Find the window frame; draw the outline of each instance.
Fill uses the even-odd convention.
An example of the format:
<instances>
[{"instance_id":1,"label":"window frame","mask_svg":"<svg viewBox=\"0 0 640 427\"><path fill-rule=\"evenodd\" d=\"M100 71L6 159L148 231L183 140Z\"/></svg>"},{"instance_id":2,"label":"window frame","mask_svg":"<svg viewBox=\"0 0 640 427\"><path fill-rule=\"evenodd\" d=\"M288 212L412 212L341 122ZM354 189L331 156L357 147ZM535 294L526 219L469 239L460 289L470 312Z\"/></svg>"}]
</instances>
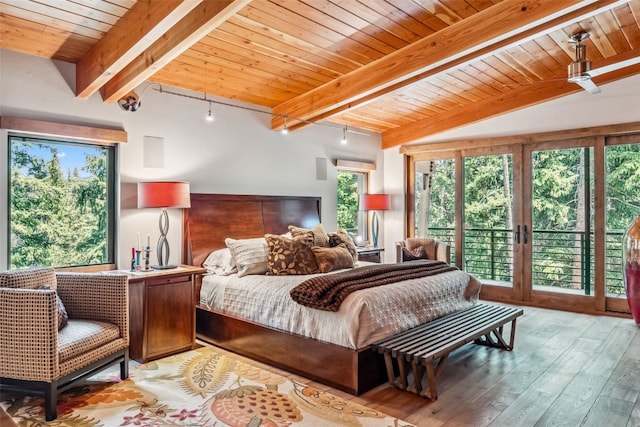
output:
<instances>
[{"instance_id":1,"label":"window frame","mask_svg":"<svg viewBox=\"0 0 640 427\"><path fill-rule=\"evenodd\" d=\"M113 173L110 184L113 190L110 194L111 211L110 216L111 224L110 231L112 235L109 249L113 258L111 263L82 266L57 268L57 270L66 271L92 272L116 269L117 265L119 242L120 179L119 158L119 144L128 142L128 134L123 130L61 123L8 116L0 116L0 145L4 147L0 151L0 164L6 165L4 175L0 185L0 211L7 213L0 216L0 240L7 243L0 245L0 269L8 269L9 253L9 159L9 137L13 136L57 140L66 143L80 143L89 145L112 146L114 151L111 158Z\"/></svg>"},{"instance_id":2,"label":"window frame","mask_svg":"<svg viewBox=\"0 0 640 427\"><path fill-rule=\"evenodd\" d=\"M342 169L338 168L338 173L341 173L357 175L362 177L362 185L358 184L358 202L360 199L360 197L368 191L369 179L369 175L368 171L358 171ZM358 208L357 215L357 232L354 236L356 235L361 236L365 239L369 238L366 234L368 229L367 218L364 211ZM338 223L338 227L342 227ZM337 202L336 209L338 206ZM360 180L358 178L358 183Z\"/></svg>"},{"instance_id":3,"label":"window frame","mask_svg":"<svg viewBox=\"0 0 640 427\"><path fill-rule=\"evenodd\" d=\"M116 151L114 146L106 145L91 144L75 141L64 141L59 139L45 138L21 135L17 133L9 132L7 136L8 156L6 164L9 170L9 174L7 182L7 201L8 209L6 210L7 222L7 236L11 237L11 231L12 225L11 220L12 214L11 201L13 186L11 171L13 159L11 154L12 144L23 142L38 144L49 147L55 147L61 149L66 146L78 148L87 147L105 151L107 157L106 198L106 262L92 264L51 266L58 269L69 268L89 268L115 264L116 255L116 247L114 243L115 234L115 220L117 216L115 209L115 161ZM7 268L11 268L11 241L10 237L8 240L7 256L5 260Z\"/></svg>"}]
</instances>

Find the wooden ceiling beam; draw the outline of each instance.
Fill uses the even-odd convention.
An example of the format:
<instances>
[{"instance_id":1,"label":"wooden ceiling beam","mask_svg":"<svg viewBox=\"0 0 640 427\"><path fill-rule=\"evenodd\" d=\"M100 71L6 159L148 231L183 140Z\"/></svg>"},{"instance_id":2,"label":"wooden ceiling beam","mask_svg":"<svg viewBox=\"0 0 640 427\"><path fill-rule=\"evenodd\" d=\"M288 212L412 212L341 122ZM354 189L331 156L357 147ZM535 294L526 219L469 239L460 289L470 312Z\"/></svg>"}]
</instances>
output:
<instances>
[{"instance_id":1,"label":"wooden ceiling beam","mask_svg":"<svg viewBox=\"0 0 640 427\"><path fill-rule=\"evenodd\" d=\"M113 76L121 70L152 44L203 0L185 0L151 1L147 0L137 2L82 58L76 65L76 96L81 99L85 99L91 96L105 84Z\"/></svg>"},{"instance_id":2,"label":"wooden ceiling beam","mask_svg":"<svg viewBox=\"0 0 640 427\"><path fill-rule=\"evenodd\" d=\"M204 0L176 24L159 37L149 48L135 58L104 85L102 93L104 102L115 102L120 98L128 93L197 42L248 4L251 0Z\"/></svg>"},{"instance_id":3,"label":"wooden ceiling beam","mask_svg":"<svg viewBox=\"0 0 640 427\"><path fill-rule=\"evenodd\" d=\"M382 133L381 145L383 149L413 142L426 137L442 132L531 106L539 103L582 91L583 89L577 85L564 80L560 80L526 86L504 94L499 97L491 98L432 117L414 122ZM623 78L640 73L640 63L593 78L594 82L599 85L605 84ZM640 47L631 52L602 60L593 64L593 69L625 60L631 55L640 55ZM601 96L599 93L591 96Z\"/></svg>"},{"instance_id":4,"label":"wooden ceiling beam","mask_svg":"<svg viewBox=\"0 0 640 427\"><path fill-rule=\"evenodd\" d=\"M277 130L283 127L285 115L302 119L306 122L295 128L301 128L312 122L326 119L348 109L371 102L383 95L425 78L492 54L506 46L534 37L539 34L612 8L624 3L629 0L604 0L596 2L588 1L565 0L550 2L502 2L393 53L273 108L272 129Z\"/></svg>"}]
</instances>

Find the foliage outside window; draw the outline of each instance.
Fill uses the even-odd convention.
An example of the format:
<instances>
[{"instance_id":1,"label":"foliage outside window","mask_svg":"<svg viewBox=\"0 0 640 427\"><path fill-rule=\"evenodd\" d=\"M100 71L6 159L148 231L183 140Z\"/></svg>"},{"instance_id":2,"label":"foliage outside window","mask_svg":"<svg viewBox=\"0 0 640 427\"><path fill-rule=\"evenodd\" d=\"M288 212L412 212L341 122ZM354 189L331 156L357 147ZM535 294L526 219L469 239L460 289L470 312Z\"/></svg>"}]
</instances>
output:
<instances>
[{"instance_id":1,"label":"foliage outside window","mask_svg":"<svg viewBox=\"0 0 640 427\"><path fill-rule=\"evenodd\" d=\"M624 232L636 216L640 214L640 144L625 144L606 147L605 155L606 163L606 276L607 293L615 295L624 296L624 287L622 275L623 268L621 256L622 252L622 240Z\"/></svg>"},{"instance_id":2,"label":"foliage outside window","mask_svg":"<svg viewBox=\"0 0 640 427\"><path fill-rule=\"evenodd\" d=\"M10 136L9 141L10 152L9 161L9 231L10 241L8 266L13 269L35 266L49 266L60 267L93 265L113 263L114 259L114 148L76 143Z\"/></svg>"},{"instance_id":3,"label":"foliage outside window","mask_svg":"<svg viewBox=\"0 0 640 427\"><path fill-rule=\"evenodd\" d=\"M451 159L444 160L422 161L415 162L415 171L414 190L415 198L414 237L432 237L454 246L455 228L455 160ZM453 263L456 256L452 253Z\"/></svg>"},{"instance_id":4,"label":"foliage outside window","mask_svg":"<svg viewBox=\"0 0 640 427\"><path fill-rule=\"evenodd\" d=\"M558 288L579 289L586 295L592 295L591 287L594 271L594 180L592 162L594 156L592 147L556 150L545 150L532 153L532 197L531 204L534 234L529 234L533 244L532 266L535 284ZM465 268L480 278L511 282L513 229L512 221L513 185L511 170L516 167L510 155L464 157L464 242ZM640 212L640 144L606 146L605 158L606 170L606 290L608 295L623 295L621 255L621 240L625 229ZM452 244L455 230L455 161L451 160L415 161L415 235L436 237ZM496 255L489 262L488 254Z\"/></svg>"},{"instance_id":5,"label":"foliage outside window","mask_svg":"<svg viewBox=\"0 0 640 427\"><path fill-rule=\"evenodd\" d=\"M362 172L338 171L337 176L337 224L339 228L343 228L352 235L364 235L365 226L363 213L359 209L359 201L360 195L366 193L367 185L367 173Z\"/></svg>"}]
</instances>

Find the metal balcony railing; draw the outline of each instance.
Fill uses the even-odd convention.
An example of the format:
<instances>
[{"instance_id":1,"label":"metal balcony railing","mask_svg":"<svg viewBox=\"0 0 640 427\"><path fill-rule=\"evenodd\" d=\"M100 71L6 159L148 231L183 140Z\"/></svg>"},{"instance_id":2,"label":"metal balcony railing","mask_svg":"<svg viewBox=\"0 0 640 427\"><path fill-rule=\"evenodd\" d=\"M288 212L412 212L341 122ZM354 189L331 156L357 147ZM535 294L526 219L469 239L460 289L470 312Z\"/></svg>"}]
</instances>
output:
<instances>
[{"instance_id":1,"label":"metal balcony railing","mask_svg":"<svg viewBox=\"0 0 640 427\"><path fill-rule=\"evenodd\" d=\"M533 248L532 280L534 285L578 290L585 295L593 295L594 271L594 254L593 233L588 240L585 232L536 230L532 240ZM504 282L512 282L513 236L512 230L500 229L471 228L465 230L464 249L465 258L464 269L480 278ZM605 275L607 294L624 295L624 286L622 272L622 237L625 231L613 231L606 234L606 264ZM429 236L448 243L454 248L454 228L429 228ZM452 248L452 259L455 252Z\"/></svg>"}]
</instances>

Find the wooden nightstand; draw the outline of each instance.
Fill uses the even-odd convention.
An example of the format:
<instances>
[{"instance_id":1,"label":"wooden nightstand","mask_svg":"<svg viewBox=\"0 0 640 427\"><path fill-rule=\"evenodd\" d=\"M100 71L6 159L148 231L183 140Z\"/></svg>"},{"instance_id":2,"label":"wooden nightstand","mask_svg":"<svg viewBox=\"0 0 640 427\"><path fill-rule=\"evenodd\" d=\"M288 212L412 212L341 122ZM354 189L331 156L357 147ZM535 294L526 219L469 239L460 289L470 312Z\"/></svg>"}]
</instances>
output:
<instances>
[{"instance_id":1,"label":"wooden nightstand","mask_svg":"<svg viewBox=\"0 0 640 427\"><path fill-rule=\"evenodd\" d=\"M130 329L130 342L129 353L130 357L143 363L163 356L191 349L195 347L195 296L196 280L200 279L200 275L206 273L206 269L185 265L180 265L174 269L129 273Z\"/></svg>"},{"instance_id":2,"label":"wooden nightstand","mask_svg":"<svg viewBox=\"0 0 640 427\"><path fill-rule=\"evenodd\" d=\"M384 250L384 248L374 247L357 247L358 257L358 261L363 261L381 263L382 261L382 253Z\"/></svg>"}]
</instances>

